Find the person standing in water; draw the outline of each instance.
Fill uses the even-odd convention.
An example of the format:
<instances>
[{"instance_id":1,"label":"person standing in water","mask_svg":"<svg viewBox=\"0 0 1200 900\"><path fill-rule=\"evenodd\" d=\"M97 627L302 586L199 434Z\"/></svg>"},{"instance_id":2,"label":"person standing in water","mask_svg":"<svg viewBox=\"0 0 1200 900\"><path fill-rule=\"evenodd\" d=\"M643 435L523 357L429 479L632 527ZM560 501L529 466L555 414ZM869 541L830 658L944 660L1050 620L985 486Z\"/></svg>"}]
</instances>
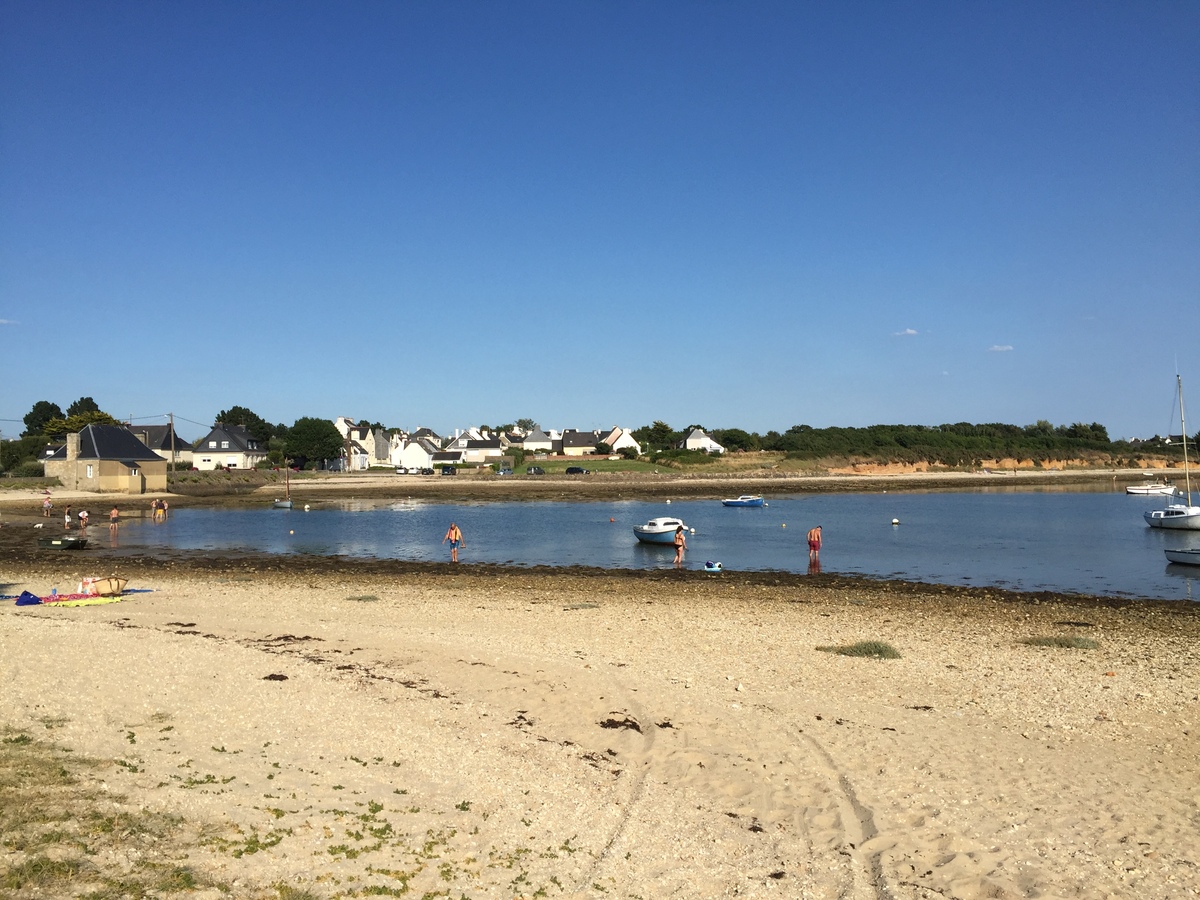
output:
<instances>
[{"instance_id":1,"label":"person standing in water","mask_svg":"<svg viewBox=\"0 0 1200 900\"><path fill-rule=\"evenodd\" d=\"M675 549L675 554L674 563L676 567L682 566L684 553L686 549L686 537L684 532L684 528L681 524L676 530L673 541Z\"/></svg>"},{"instance_id":2,"label":"person standing in water","mask_svg":"<svg viewBox=\"0 0 1200 900\"><path fill-rule=\"evenodd\" d=\"M456 523L452 522L441 543L445 544L448 540L451 544L451 562L458 562L458 551L460 546L465 548L465 542L461 531Z\"/></svg>"},{"instance_id":3,"label":"person standing in water","mask_svg":"<svg viewBox=\"0 0 1200 900\"><path fill-rule=\"evenodd\" d=\"M807 535L807 539L809 550L809 557L810 561L814 561L818 559L822 541L822 526L818 525L809 531Z\"/></svg>"},{"instance_id":4,"label":"person standing in water","mask_svg":"<svg viewBox=\"0 0 1200 900\"><path fill-rule=\"evenodd\" d=\"M110 512L110 531L114 531L118 528L119 522L119 511L118 507L114 505L114 506Z\"/></svg>"}]
</instances>

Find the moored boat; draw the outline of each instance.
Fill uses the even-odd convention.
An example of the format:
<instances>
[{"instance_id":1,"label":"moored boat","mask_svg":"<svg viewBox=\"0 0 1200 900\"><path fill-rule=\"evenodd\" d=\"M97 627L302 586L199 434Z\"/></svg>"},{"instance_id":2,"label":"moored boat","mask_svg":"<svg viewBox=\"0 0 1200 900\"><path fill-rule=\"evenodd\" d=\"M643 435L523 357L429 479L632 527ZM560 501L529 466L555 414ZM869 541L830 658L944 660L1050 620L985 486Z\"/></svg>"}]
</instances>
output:
<instances>
[{"instance_id":1,"label":"moored boat","mask_svg":"<svg viewBox=\"0 0 1200 900\"><path fill-rule=\"evenodd\" d=\"M1200 548L1192 549L1164 549L1164 554L1169 561L1175 563L1200 566Z\"/></svg>"},{"instance_id":2,"label":"moored boat","mask_svg":"<svg viewBox=\"0 0 1200 900\"><path fill-rule=\"evenodd\" d=\"M1126 487L1125 492L1132 495L1173 495L1177 490L1174 484L1156 482L1136 485L1130 485Z\"/></svg>"},{"instance_id":3,"label":"moored boat","mask_svg":"<svg viewBox=\"0 0 1200 900\"><path fill-rule=\"evenodd\" d=\"M60 537L39 537L37 543L40 548L55 549L81 549L85 548L88 542L87 538L74 535L64 535Z\"/></svg>"},{"instance_id":4,"label":"moored boat","mask_svg":"<svg viewBox=\"0 0 1200 900\"><path fill-rule=\"evenodd\" d=\"M634 526L633 530L638 541L645 543L659 544L672 545L677 528L682 527L686 530L686 526L681 519L669 517L660 517L651 519L644 525Z\"/></svg>"},{"instance_id":5,"label":"moored boat","mask_svg":"<svg viewBox=\"0 0 1200 900\"><path fill-rule=\"evenodd\" d=\"M1185 420L1181 376L1177 375L1177 385L1183 453L1184 473L1186 494L1173 487L1172 498L1184 502L1169 502L1164 508L1145 512L1143 518L1151 528L1163 528L1177 530L1200 530L1200 506L1193 506L1191 500L1191 492L1187 429Z\"/></svg>"},{"instance_id":6,"label":"moored boat","mask_svg":"<svg viewBox=\"0 0 1200 900\"><path fill-rule=\"evenodd\" d=\"M722 500L723 505L729 507L763 507L765 503L764 497L760 495L748 495L744 494L736 498Z\"/></svg>"}]
</instances>

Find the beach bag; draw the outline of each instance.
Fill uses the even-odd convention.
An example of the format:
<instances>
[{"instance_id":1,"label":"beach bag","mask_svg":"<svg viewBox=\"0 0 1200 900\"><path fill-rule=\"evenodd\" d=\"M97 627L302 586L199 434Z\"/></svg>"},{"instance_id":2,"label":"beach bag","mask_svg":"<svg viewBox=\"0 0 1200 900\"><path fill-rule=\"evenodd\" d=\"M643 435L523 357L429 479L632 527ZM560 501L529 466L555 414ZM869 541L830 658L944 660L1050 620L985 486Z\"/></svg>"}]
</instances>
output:
<instances>
[{"instance_id":1,"label":"beach bag","mask_svg":"<svg viewBox=\"0 0 1200 900\"><path fill-rule=\"evenodd\" d=\"M22 591L16 601L16 606L23 606L41 604L41 599L28 591Z\"/></svg>"}]
</instances>

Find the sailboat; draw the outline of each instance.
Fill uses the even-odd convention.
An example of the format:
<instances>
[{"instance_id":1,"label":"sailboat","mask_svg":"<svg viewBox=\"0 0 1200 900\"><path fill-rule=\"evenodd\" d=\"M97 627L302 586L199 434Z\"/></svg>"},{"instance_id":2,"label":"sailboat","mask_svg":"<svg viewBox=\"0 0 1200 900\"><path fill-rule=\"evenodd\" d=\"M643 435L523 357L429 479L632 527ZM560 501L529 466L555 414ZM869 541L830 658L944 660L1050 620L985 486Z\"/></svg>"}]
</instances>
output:
<instances>
[{"instance_id":1,"label":"sailboat","mask_svg":"<svg viewBox=\"0 0 1200 900\"><path fill-rule=\"evenodd\" d=\"M285 499L275 499L273 506L277 509L291 509L293 506L293 502L290 496L290 462L284 458L285 484Z\"/></svg>"},{"instance_id":2,"label":"sailboat","mask_svg":"<svg viewBox=\"0 0 1200 900\"><path fill-rule=\"evenodd\" d=\"M1160 528L1184 530L1200 530L1200 506L1192 506L1188 450L1188 439L1185 420L1181 376L1177 375L1177 387L1180 409L1181 430L1183 438L1183 452L1186 493L1176 491L1172 499L1176 501L1168 503L1164 508L1145 512L1143 516L1148 525L1153 528Z\"/></svg>"}]
</instances>

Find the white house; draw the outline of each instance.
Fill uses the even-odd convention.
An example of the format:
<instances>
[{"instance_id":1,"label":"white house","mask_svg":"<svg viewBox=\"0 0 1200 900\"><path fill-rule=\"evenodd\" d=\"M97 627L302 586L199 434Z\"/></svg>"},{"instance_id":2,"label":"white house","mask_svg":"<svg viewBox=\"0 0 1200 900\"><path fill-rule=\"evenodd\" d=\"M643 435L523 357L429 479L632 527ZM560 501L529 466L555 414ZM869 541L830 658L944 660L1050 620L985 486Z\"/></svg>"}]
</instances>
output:
<instances>
[{"instance_id":1,"label":"white house","mask_svg":"<svg viewBox=\"0 0 1200 900\"><path fill-rule=\"evenodd\" d=\"M725 448L714 440L701 429L697 428L691 431L680 445L681 449L702 451L703 452L720 454L725 452Z\"/></svg>"},{"instance_id":2,"label":"white house","mask_svg":"<svg viewBox=\"0 0 1200 900\"><path fill-rule=\"evenodd\" d=\"M615 453L627 448L632 448L640 457L641 453L641 446L633 437L629 430L615 425L607 435L601 437L601 442L609 445Z\"/></svg>"},{"instance_id":3,"label":"white house","mask_svg":"<svg viewBox=\"0 0 1200 900\"><path fill-rule=\"evenodd\" d=\"M528 453L548 453L552 451L553 447L553 442L551 436L536 426L530 433L526 435L522 443L522 448Z\"/></svg>"},{"instance_id":4,"label":"white house","mask_svg":"<svg viewBox=\"0 0 1200 900\"><path fill-rule=\"evenodd\" d=\"M406 441L399 449L393 452L391 459L394 465L412 469L432 468L434 455L439 449L433 441L423 438L422 439Z\"/></svg>"},{"instance_id":5,"label":"white house","mask_svg":"<svg viewBox=\"0 0 1200 900\"><path fill-rule=\"evenodd\" d=\"M216 423L208 435L195 443L193 453L193 466L199 470L213 470L217 468L253 468L267 456L267 450L242 426Z\"/></svg>"}]
</instances>

